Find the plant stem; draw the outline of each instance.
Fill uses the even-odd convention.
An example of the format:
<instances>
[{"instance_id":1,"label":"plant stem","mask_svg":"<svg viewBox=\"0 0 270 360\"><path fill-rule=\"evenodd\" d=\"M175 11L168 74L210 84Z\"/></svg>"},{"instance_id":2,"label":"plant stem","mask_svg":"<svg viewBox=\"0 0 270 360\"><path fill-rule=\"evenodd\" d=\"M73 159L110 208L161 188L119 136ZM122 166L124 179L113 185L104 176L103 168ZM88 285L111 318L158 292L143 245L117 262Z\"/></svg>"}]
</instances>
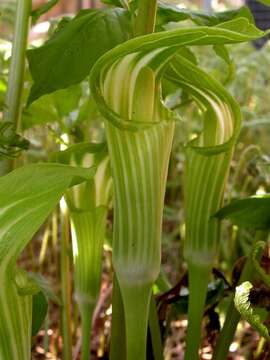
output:
<instances>
[{"instance_id":1,"label":"plant stem","mask_svg":"<svg viewBox=\"0 0 270 360\"><path fill-rule=\"evenodd\" d=\"M126 360L126 336L124 323L125 321L124 313L124 309L122 299L118 282L115 274L114 273L113 288L112 311L112 328L111 332L110 353L110 360ZM119 339L121 339L122 343L119 347Z\"/></svg>"},{"instance_id":2,"label":"plant stem","mask_svg":"<svg viewBox=\"0 0 270 360\"><path fill-rule=\"evenodd\" d=\"M154 32L156 19L157 4L157 0L140 0L139 3L138 10L138 14L135 20L135 24L134 28L135 36L139 36L150 33Z\"/></svg>"},{"instance_id":3,"label":"plant stem","mask_svg":"<svg viewBox=\"0 0 270 360\"><path fill-rule=\"evenodd\" d=\"M148 327L149 309L152 288L151 284L150 286L141 286L137 288L132 288L127 286L123 289L122 293L122 297L125 311L125 320L127 352L127 360L146 360L147 332Z\"/></svg>"},{"instance_id":4,"label":"plant stem","mask_svg":"<svg viewBox=\"0 0 270 360\"><path fill-rule=\"evenodd\" d=\"M152 294L150 303L149 320L149 324L151 336L151 342L155 360L162 360L163 358L163 349L161 336L159 323L158 314L157 316L156 302L153 294Z\"/></svg>"},{"instance_id":5,"label":"plant stem","mask_svg":"<svg viewBox=\"0 0 270 360\"><path fill-rule=\"evenodd\" d=\"M231 297L230 303L228 308L227 313L226 319L219 337L217 344L215 348L213 356L213 360L223 360L227 359L227 355L236 330L237 325L240 320L241 316L239 312L236 309L234 305L234 293ZM253 268L252 261L249 257L245 265L238 283L240 284L243 282L251 279L253 272Z\"/></svg>"},{"instance_id":6,"label":"plant stem","mask_svg":"<svg viewBox=\"0 0 270 360\"><path fill-rule=\"evenodd\" d=\"M8 86L5 101L6 109L4 112L4 120L12 122L17 130L20 124L21 109L23 85L25 66L25 55L27 44L30 14L32 1L30 0L17 0L17 6L15 22L15 28L14 39L12 49L11 63L9 73Z\"/></svg>"},{"instance_id":7,"label":"plant stem","mask_svg":"<svg viewBox=\"0 0 270 360\"><path fill-rule=\"evenodd\" d=\"M10 65L8 83L5 101L5 109L3 119L5 121L13 123L15 131L19 130L20 125L21 111L23 87L25 68L25 54L27 46L30 14L32 5L32 0L18 0L15 18L15 27L12 48L11 64ZM13 160L6 160L1 163L0 174L4 174L13 169Z\"/></svg>"},{"instance_id":8,"label":"plant stem","mask_svg":"<svg viewBox=\"0 0 270 360\"><path fill-rule=\"evenodd\" d=\"M199 359L198 349L199 349L201 338L201 326L204 310L206 298L208 281L209 281L210 269L208 266L202 267L188 261L189 281L189 294L188 317L188 325L186 346L185 359L188 360L195 360Z\"/></svg>"},{"instance_id":9,"label":"plant stem","mask_svg":"<svg viewBox=\"0 0 270 360\"><path fill-rule=\"evenodd\" d=\"M69 244L70 240L69 223L69 216L67 210L64 205L61 206L62 216L62 224L61 259L60 264L61 270L61 288L62 310L62 325L63 347L63 360L72 360L72 347L71 322L71 303L70 298L71 290L70 267L70 262L69 253L70 249Z\"/></svg>"},{"instance_id":10,"label":"plant stem","mask_svg":"<svg viewBox=\"0 0 270 360\"><path fill-rule=\"evenodd\" d=\"M93 313L95 308L95 304L92 305L88 304L79 304L79 308L81 316L82 328L82 338L81 359L84 360L88 360L90 355L90 336L92 325L92 321Z\"/></svg>"}]
</instances>

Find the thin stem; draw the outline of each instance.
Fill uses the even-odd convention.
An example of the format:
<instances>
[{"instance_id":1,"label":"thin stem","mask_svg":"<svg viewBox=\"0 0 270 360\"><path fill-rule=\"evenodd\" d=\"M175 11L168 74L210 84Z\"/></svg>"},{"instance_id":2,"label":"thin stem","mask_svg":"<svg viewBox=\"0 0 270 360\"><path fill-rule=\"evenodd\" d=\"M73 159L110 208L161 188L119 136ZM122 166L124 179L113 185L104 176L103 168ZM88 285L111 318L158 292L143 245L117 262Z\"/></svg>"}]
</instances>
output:
<instances>
[{"instance_id":1,"label":"thin stem","mask_svg":"<svg viewBox=\"0 0 270 360\"><path fill-rule=\"evenodd\" d=\"M209 279L210 271L210 267L202 267L192 263L188 263L189 279L189 294L188 317L188 324L187 337L185 357L186 360L199 360L198 350L200 346L201 338L201 326L204 310L207 292L207 287Z\"/></svg>"},{"instance_id":2,"label":"thin stem","mask_svg":"<svg viewBox=\"0 0 270 360\"><path fill-rule=\"evenodd\" d=\"M227 315L225 321L216 346L214 352L213 356L213 360L223 360L227 359L227 355L235 333L237 325L240 320L241 316L239 312L236 309L234 305L234 293L231 297L230 303L227 311ZM246 263L242 272L239 282L239 284L243 282L251 279L253 273L253 269L252 260L249 258Z\"/></svg>"},{"instance_id":3,"label":"thin stem","mask_svg":"<svg viewBox=\"0 0 270 360\"><path fill-rule=\"evenodd\" d=\"M92 324L92 320L93 314L95 308L95 304L79 304L79 308L81 316L82 328L82 338L81 359L84 360L88 360L90 355L90 336Z\"/></svg>"},{"instance_id":4,"label":"thin stem","mask_svg":"<svg viewBox=\"0 0 270 360\"><path fill-rule=\"evenodd\" d=\"M161 336L159 322L154 295L152 294L150 303L149 320L149 324L151 336L151 342L155 360L163 360L163 349Z\"/></svg>"},{"instance_id":5,"label":"thin stem","mask_svg":"<svg viewBox=\"0 0 270 360\"><path fill-rule=\"evenodd\" d=\"M12 50L11 63L9 73L8 86L5 101L6 109L4 113L4 120L12 122L17 130L18 130L20 123L21 109L23 85L25 66L25 54L27 46L27 42L29 25L29 21L32 3L32 0L17 0L17 6L15 22L15 30Z\"/></svg>"},{"instance_id":6,"label":"thin stem","mask_svg":"<svg viewBox=\"0 0 270 360\"><path fill-rule=\"evenodd\" d=\"M125 312L126 343L127 345L127 360L146 360L147 332L148 327L149 309L152 287L153 286L141 286L139 287L126 287L121 291Z\"/></svg>"},{"instance_id":7,"label":"thin stem","mask_svg":"<svg viewBox=\"0 0 270 360\"><path fill-rule=\"evenodd\" d=\"M15 19L15 27L12 48L11 62L9 72L8 84L5 101L4 121L12 122L16 131L19 129L20 125L22 97L25 68L25 55L27 44L29 26L29 22L32 4L32 0L18 0L17 5ZM1 162L0 175L2 175L12 170L13 166L13 160L6 160Z\"/></svg>"},{"instance_id":8,"label":"thin stem","mask_svg":"<svg viewBox=\"0 0 270 360\"><path fill-rule=\"evenodd\" d=\"M69 216L66 208L63 205L62 209L62 224L61 259L61 265L60 263L61 271L61 287L62 309L62 325L63 347L63 360L72 360L72 346L71 323L71 290L70 267L70 262L69 253L70 249L69 245L70 241L69 220Z\"/></svg>"},{"instance_id":9,"label":"thin stem","mask_svg":"<svg viewBox=\"0 0 270 360\"><path fill-rule=\"evenodd\" d=\"M138 14L135 20L135 36L139 36L150 33L154 32L156 19L157 5L157 0L140 0L139 3L138 10Z\"/></svg>"},{"instance_id":10,"label":"thin stem","mask_svg":"<svg viewBox=\"0 0 270 360\"><path fill-rule=\"evenodd\" d=\"M110 360L126 360L126 336L124 322L125 324L124 309L122 300L119 285L115 274L114 276L113 287L112 310L112 328L111 332L110 353ZM121 339L122 344L119 347L119 339Z\"/></svg>"}]
</instances>

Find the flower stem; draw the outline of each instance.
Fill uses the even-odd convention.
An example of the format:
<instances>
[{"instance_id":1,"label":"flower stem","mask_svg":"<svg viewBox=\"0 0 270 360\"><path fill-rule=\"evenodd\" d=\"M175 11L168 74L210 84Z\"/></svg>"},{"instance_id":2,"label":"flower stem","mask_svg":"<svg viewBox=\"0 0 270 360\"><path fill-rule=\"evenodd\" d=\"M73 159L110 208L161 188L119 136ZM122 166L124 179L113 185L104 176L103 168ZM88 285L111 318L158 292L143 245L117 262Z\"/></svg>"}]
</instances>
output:
<instances>
[{"instance_id":1,"label":"flower stem","mask_svg":"<svg viewBox=\"0 0 270 360\"><path fill-rule=\"evenodd\" d=\"M208 266L202 267L190 262L188 263L189 277L189 294L188 317L188 322L187 339L185 357L186 360L199 360L198 350L200 346L201 336L201 326L204 310L207 292L207 287L209 279L210 269Z\"/></svg>"},{"instance_id":2,"label":"flower stem","mask_svg":"<svg viewBox=\"0 0 270 360\"><path fill-rule=\"evenodd\" d=\"M116 275L114 275L113 286L112 312L112 328L111 332L110 353L110 360L126 360L126 336L124 323L125 321L124 310L122 298L120 291L119 285L117 280ZM119 339L122 339L122 344L123 345L119 346Z\"/></svg>"},{"instance_id":3,"label":"flower stem","mask_svg":"<svg viewBox=\"0 0 270 360\"><path fill-rule=\"evenodd\" d=\"M15 19L15 27L12 48L11 62L10 66L7 90L5 100L5 108L3 120L7 122L11 122L14 126L15 131L19 130L20 125L21 111L23 87L25 68L25 55L27 44L29 26L29 22L32 4L32 0L18 0L17 5ZM0 175L11 171L14 166L13 164L13 160L6 160L1 162Z\"/></svg>"},{"instance_id":4,"label":"flower stem","mask_svg":"<svg viewBox=\"0 0 270 360\"><path fill-rule=\"evenodd\" d=\"M163 358L163 351L162 340L160 330L159 321L156 307L156 303L154 295L152 293L151 297L149 315L149 325L151 336L151 342L155 360L162 360Z\"/></svg>"},{"instance_id":5,"label":"flower stem","mask_svg":"<svg viewBox=\"0 0 270 360\"><path fill-rule=\"evenodd\" d=\"M71 290L70 267L70 260L69 253L70 249L69 244L70 240L69 223L69 215L66 209L62 209L62 228L61 251L61 260L60 264L61 268L61 287L62 309L62 325L63 347L63 360L72 360L72 346L71 323Z\"/></svg>"},{"instance_id":6,"label":"flower stem","mask_svg":"<svg viewBox=\"0 0 270 360\"><path fill-rule=\"evenodd\" d=\"M138 15L135 20L135 36L139 36L150 33L154 32L156 19L157 4L157 0L140 0L139 2L138 11Z\"/></svg>"},{"instance_id":7,"label":"flower stem","mask_svg":"<svg viewBox=\"0 0 270 360\"><path fill-rule=\"evenodd\" d=\"M152 287L153 286L141 286L137 288L125 286L122 290L122 296L125 312L126 343L127 347L127 360L146 360L147 331L148 327L149 309Z\"/></svg>"}]
</instances>

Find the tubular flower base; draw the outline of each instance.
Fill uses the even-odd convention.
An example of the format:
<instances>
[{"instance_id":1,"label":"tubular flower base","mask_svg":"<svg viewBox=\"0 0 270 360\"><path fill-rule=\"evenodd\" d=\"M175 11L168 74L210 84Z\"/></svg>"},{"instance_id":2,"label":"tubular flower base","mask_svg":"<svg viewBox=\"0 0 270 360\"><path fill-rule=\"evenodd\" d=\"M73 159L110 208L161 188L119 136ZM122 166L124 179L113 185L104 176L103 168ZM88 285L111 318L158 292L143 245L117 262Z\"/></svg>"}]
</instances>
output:
<instances>
[{"instance_id":1,"label":"tubular flower base","mask_svg":"<svg viewBox=\"0 0 270 360\"><path fill-rule=\"evenodd\" d=\"M82 327L82 342L81 359L89 360L90 348L90 338L92 321L92 317L99 295L101 283L101 277L103 245L105 237L107 213L109 204L111 200L111 195L112 181L107 150L105 144L85 143L80 143L71 146L66 150L55 154L55 159L66 164L74 163L78 166L94 166L96 170L95 176L88 182L79 185L68 191L66 195L66 199L70 212L73 255L75 279L75 295L81 317Z\"/></svg>"}]
</instances>

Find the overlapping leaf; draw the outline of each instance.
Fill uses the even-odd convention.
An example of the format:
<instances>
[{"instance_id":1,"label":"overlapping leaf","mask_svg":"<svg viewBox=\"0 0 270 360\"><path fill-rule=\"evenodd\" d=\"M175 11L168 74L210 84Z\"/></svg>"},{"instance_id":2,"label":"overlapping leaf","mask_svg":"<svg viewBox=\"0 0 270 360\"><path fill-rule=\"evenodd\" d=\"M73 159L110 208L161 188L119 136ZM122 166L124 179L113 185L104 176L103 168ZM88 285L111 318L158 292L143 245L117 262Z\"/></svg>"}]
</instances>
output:
<instances>
[{"instance_id":1,"label":"overlapping leaf","mask_svg":"<svg viewBox=\"0 0 270 360\"><path fill-rule=\"evenodd\" d=\"M264 195L259 195L244 199L237 200L227 205L217 212L215 216L221 219L227 218L231 220L235 224L242 227L246 228L250 228L258 230L266 230L270 228L270 197L269 193Z\"/></svg>"},{"instance_id":2,"label":"overlapping leaf","mask_svg":"<svg viewBox=\"0 0 270 360\"><path fill-rule=\"evenodd\" d=\"M41 47L29 50L27 54L31 73L34 83L28 101L28 105L41 96L52 92L56 90L66 88L83 80L88 75L91 68L97 59L107 51L120 43L126 41L129 37L129 25L127 12L121 9L106 9L102 10L83 10L77 16L62 27Z\"/></svg>"}]
</instances>

